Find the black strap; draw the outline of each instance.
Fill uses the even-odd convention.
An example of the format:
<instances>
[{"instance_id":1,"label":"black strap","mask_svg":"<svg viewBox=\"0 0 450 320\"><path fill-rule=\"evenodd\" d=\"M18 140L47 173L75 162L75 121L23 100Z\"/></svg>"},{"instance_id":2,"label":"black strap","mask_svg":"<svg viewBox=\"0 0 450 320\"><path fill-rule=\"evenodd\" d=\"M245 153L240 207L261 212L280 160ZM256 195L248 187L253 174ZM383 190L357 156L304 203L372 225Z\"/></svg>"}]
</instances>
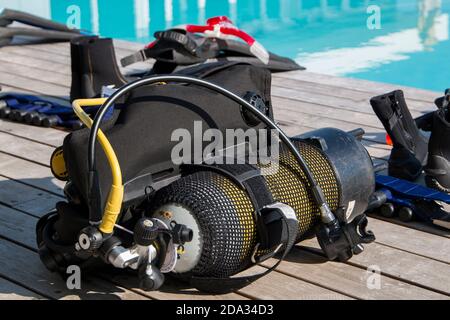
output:
<instances>
[{"instance_id":1,"label":"black strap","mask_svg":"<svg viewBox=\"0 0 450 320\"><path fill-rule=\"evenodd\" d=\"M192 54L195 55L196 50L197 46L196 42L187 35L186 34L176 30L169 30L165 31L156 32L155 37L159 40L167 41L172 42L177 45L186 50Z\"/></svg>"},{"instance_id":2,"label":"black strap","mask_svg":"<svg viewBox=\"0 0 450 320\"><path fill-rule=\"evenodd\" d=\"M127 56L121 59L121 65L124 67L126 67L130 65L135 63L140 62L147 60L147 54L146 50L148 49L142 49L135 53Z\"/></svg>"},{"instance_id":3,"label":"black strap","mask_svg":"<svg viewBox=\"0 0 450 320\"><path fill-rule=\"evenodd\" d=\"M173 49L179 51L186 52L196 57L196 51L198 46L196 42L187 35L183 33L178 30L168 30L166 31L160 31L155 33L156 43L154 46L142 49L135 53L127 56L121 59L121 65L125 67L138 62L142 62L154 57L155 57L155 51L159 54L161 50L161 46L165 46L166 50ZM159 47L158 50L154 48Z\"/></svg>"},{"instance_id":4,"label":"black strap","mask_svg":"<svg viewBox=\"0 0 450 320\"><path fill-rule=\"evenodd\" d=\"M229 278L203 277L198 277L194 276L190 280L191 285L199 290L216 294L222 294L231 292L235 290L238 290L267 275L271 272L274 271L285 258L292 248L296 241L298 232L298 220L295 218L284 216L282 220L286 227L287 241L281 245L285 246L284 252L279 259L274 265L263 272L254 275Z\"/></svg>"},{"instance_id":5,"label":"black strap","mask_svg":"<svg viewBox=\"0 0 450 320\"><path fill-rule=\"evenodd\" d=\"M236 164L232 165L222 164L209 165L199 164L194 165L184 165L183 168L189 172L198 171L213 171L225 176L231 180L241 188L246 191L256 212L265 206L273 203L274 199L268 189L265 178L261 174L260 169L255 166L248 164ZM256 223L258 218L255 213L254 218ZM225 159L223 162L226 163Z\"/></svg>"}]
</instances>

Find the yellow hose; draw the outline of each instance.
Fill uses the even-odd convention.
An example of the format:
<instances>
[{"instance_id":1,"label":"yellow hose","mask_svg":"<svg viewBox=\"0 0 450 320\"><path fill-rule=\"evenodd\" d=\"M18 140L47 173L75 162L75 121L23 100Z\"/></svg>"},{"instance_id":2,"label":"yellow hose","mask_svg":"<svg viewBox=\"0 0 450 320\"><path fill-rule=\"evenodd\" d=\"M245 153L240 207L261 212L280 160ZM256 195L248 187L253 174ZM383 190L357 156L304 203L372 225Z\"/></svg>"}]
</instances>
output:
<instances>
[{"instance_id":1,"label":"yellow hose","mask_svg":"<svg viewBox=\"0 0 450 320\"><path fill-rule=\"evenodd\" d=\"M109 141L101 129L99 129L97 138L101 145L108 160L112 176L112 184L108 196L101 223L99 229L104 233L112 233L118 217L120 213L123 199L124 189L122 181L122 176L120 166L116 155ZM78 117L88 128L92 128L93 121L89 116L82 108L84 107L101 105L105 103L106 98L97 98L95 99L79 99L73 101L72 106L75 113Z\"/></svg>"}]
</instances>

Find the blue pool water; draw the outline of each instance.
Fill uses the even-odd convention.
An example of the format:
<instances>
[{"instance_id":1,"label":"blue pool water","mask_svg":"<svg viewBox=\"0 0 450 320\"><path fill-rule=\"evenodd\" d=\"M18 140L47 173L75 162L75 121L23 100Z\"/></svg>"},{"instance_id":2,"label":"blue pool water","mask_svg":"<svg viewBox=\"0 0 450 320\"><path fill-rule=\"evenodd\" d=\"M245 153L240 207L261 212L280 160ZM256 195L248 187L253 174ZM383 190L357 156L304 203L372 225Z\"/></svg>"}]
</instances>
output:
<instances>
[{"instance_id":1,"label":"blue pool water","mask_svg":"<svg viewBox=\"0 0 450 320\"><path fill-rule=\"evenodd\" d=\"M102 35L146 43L152 40L155 31L186 23L204 23L207 17L226 14L241 28L251 34L270 50L295 59L311 71L366 79L441 91L450 86L450 65L448 61L450 51L449 26L450 0L381 0L377 1L361 0L35 0L31 1L17 0L0 0L0 6L9 7L31 12L62 22L72 22L71 14L79 10L81 27ZM369 29L367 22L374 11L366 12L370 5L377 5L380 10L380 28Z\"/></svg>"}]
</instances>

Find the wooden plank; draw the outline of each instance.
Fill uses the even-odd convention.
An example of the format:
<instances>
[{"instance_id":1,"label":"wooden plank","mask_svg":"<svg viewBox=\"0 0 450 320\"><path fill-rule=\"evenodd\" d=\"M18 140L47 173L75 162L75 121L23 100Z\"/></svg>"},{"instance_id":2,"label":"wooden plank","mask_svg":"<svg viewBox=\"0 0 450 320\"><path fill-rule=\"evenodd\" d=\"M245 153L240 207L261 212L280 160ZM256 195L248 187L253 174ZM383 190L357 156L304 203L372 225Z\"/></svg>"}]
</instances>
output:
<instances>
[{"instance_id":1,"label":"wooden plank","mask_svg":"<svg viewBox=\"0 0 450 320\"><path fill-rule=\"evenodd\" d=\"M365 246L364 252L358 255L353 256L347 263L351 265L366 269L375 266L380 268L382 274L398 279L423 288L450 296L450 288L449 284L450 274L450 269L447 264L387 246L377 243L372 243ZM310 239L301 243L302 246L306 246L320 251L320 247L316 239Z\"/></svg>"},{"instance_id":2,"label":"wooden plank","mask_svg":"<svg viewBox=\"0 0 450 320\"><path fill-rule=\"evenodd\" d=\"M343 110L356 113L367 116L371 119L376 119L369 125L376 125L381 127L381 123L376 116L369 102L369 98L366 100L361 100L355 101L347 97L340 97L321 95L304 88L300 86L296 87L287 88L276 86L272 86L272 96L275 97L287 99L297 103L310 103L316 105L313 110L323 107L329 107L333 108L330 115L339 115L340 111ZM435 105L428 104L420 107L410 101L408 103L408 107L413 117L417 117L425 113L436 110ZM274 104L275 108L278 105Z\"/></svg>"},{"instance_id":3,"label":"wooden plank","mask_svg":"<svg viewBox=\"0 0 450 320\"><path fill-rule=\"evenodd\" d=\"M35 229L38 218L25 214L22 212L15 209L4 206L0 204L0 235L8 240L13 241L22 245L30 249L35 251L37 250L36 237Z\"/></svg>"},{"instance_id":4,"label":"wooden plank","mask_svg":"<svg viewBox=\"0 0 450 320\"><path fill-rule=\"evenodd\" d=\"M54 209L56 203L62 200L62 197L49 193L9 179L2 176L0 176L0 203L9 207L12 207L22 211L27 212L37 217L41 216ZM36 179L31 183L35 183L41 179ZM43 179L44 183L42 184L48 184L48 182Z\"/></svg>"},{"instance_id":5,"label":"wooden plank","mask_svg":"<svg viewBox=\"0 0 450 320\"><path fill-rule=\"evenodd\" d=\"M0 64L0 85L6 85L12 87L16 89L25 89L31 92L39 94L44 94L57 97L60 97L68 100L69 95L69 91L68 87L63 87L59 85L42 81L25 76L20 76L15 73L11 73L5 72L2 69L3 64Z\"/></svg>"},{"instance_id":6,"label":"wooden plank","mask_svg":"<svg viewBox=\"0 0 450 320\"><path fill-rule=\"evenodd\" d=\"M59 275L49 272L43 265L36 253L28 249L3 239L0 239L0 255L3 257L0 260L0 276L9 278L22 285L34 291L46 296L57 299L131 299L140 300L148 298L100 279L92 279L84 276L81 290L69 290L65 283Z\"/></svg>"},{"instance_id":7,"label":"wooden plank","mask_svg":"<svg viewBox=\"0 0 450 320\"><path fill-rule=\"evenodd\" d=\"M41 58L36 58L35 56L31 56L23 54L23 50L17 50L17 52L9 52L4 50L0 50L0 63L5 64L9 64L25 66L37 70L41 70L46 71L51 70L56 73L66 75L71 75L70 65L58 63L53 59L49 59L45 60ZM37 56L40 57L40 55Z\"/></svg>"},{"instance_id":8,"label":"wooden plank","mask_svg":"<svg viewBox=\"0 0 450 320\"><path fill-rule=\"evenodd\" d=\"M398 225L390 223L377 219L369 218L369 225L377 237L377 242L386 245L409 252L450 264L450 239L440 236Z\"/></svg>"},{"instance_id":9,"label":"wooden plank","mask_svg":"<svg viewBox=\"0 0 450 320\"><path fill-rule=\"evenodd\" d=\"M347 99L350 103L349 108L353 107L350 102L365 103L368 110L372 110L369 101L375 94L370 92L366 92L358 90L345 88L338 86L333 86L322 83L319 84L314 82L304 81L282 77L278 77L275 73L272 78L272 82L274 86L284 88L294 92L293 92L287 96L294 99L298 98L301 99L303 93L297 94L295 93L296 88L318 96L318 97L325 96L341 98ZM415 96L405 96L406 100L410 109L417 112L422 112L431 109L435 109L434 103L434 99L427 101L419 100L415 100Z\"/></svg>"},{"instance_id":10,"label":"wooden plank","mask_svg":"<svg viewBox=\"0 0 450 320\"><path fill-rule=\"evenodd\" d=\"M219 295L213 295L201 292L193 288L187 286L183 286L180 282L170 278L171 277L166 277L165 283L159 290L150 292L139 289L139 284L136 275L121 269L120 271L114 272L107 274L108 279L114 283L125 287L141 294L157 300L248 300L248 298L237 293L231 293Z\"/></svg>"},{"instance_id":11,"label":"wooden plank","mask_svg":"<svg viewBox=\"0 0 450 320\"><path fill-rule=\"evenodd\" d=\"M11 54L14 54L26 57L34 58L43 62L54 62L54 68L59 67L70 66L69 49L64 49L63 51L68 53L59 52L54 49L51 51L42 49L44 48L40 45L25 45L23 46L12 46L2 47L0 51Z\"/></svg>"},{"instance_id":12,"label":"wooden plank","mask_svg":"<svg viewBox=\"0 0 450 320\"><path fill-rule=\"evenodd\" d=\"M63 196L63 190L65 182L58 180L52 176L50 169L22 159L5 154L0 153L0 175L6 178L21 182L31 186L35 186L39 188L50 192L54 194Z\"/></svg>"},{"instance_id":13,"label":"wooden plank","mask_svg":"<svg viewBox=\"0 0 450 320\"><path fill-rule=\"evenodd\" d=\"M346 300L352 298L332 290L320 287L315 284L309 283L299 279L300 278L293 278L289 275L285 275L278 272L273 272L268 275L256 281L250 285L238 291L239 292L260 299L306 300L323 300L327 299L338 300ZM256 266L241 274L250 275L262 272L266 269Z\"/></svg>"},{"instance_id":14,"label":"wooden plank","mask_svg":"<svg viewBox=\"0 0 450 320\"><path fill-rule=\"evenodd\" d=\"M236 292L253 299L290 299L294 300L303 299L340 299L338 300L350 299L346 296L317 286L273 271L272 273L260 279L248 286ZM229 294L221 295L209 295L200 292L171 278L166 278L170 287L166 288L164 287L159 291L148 293L144 292L139 289L135 289L143 294L148 294L155 299L216 299L229 299L234 296ZM112 276L111 280L122 286L129 288L138 288L137 278L128 276L123 272ZM261 267L257 266L242 273L243 274L253 274L265 270Z\"/></svg>"},{"instance_id":15,"label":"wooden plank","mask_svg":"<svg viewBox=\"0 0 450 320\"><path fill-rule=\"evenodd\" d=\"M65 137L69 132L61 130L51 128L47 128L23 124L6 120L0 120L0 132L15 136L20 138L24 138L31 141L41 143L55 148L62 145L63 141Z\"/></svg>"},{"instance_id":16,"label":"wooden plank","mask_svg":"<svg viewBox=\"0 0 450 320\"><path fill-rule=\"evenodd\" d=\"M114 45L117 49L118 48L125 50L129 50L130 52L134 52L142 49L145 44L134 42L128 41L126 40L114 39Z\"/></svg>"},{"instance_id":17,"label":"wooden plank","mask_svg":"<svg viewBox=\"0 0 450 320\"><path fill-rule=\"evenodd\" d=\"M297 278L315 283L322 286L350 296L362 299L377 299L392 300L415 299L448 299L447 296L431 291L382 275L380 279L380 289L369 289L367 284L370 273L363 269L346 264L332 261L328 261L325 257L295 247L277 269L279 271ZM262 264L269 268L274 262L274 258Z\"/></svg>"},{"instance_id":18,"label":"wooden plank","mask_svg":"<svg viewBox=\"0 0 450 320\"><path fill-rule=\"evenodd\" d=\"M21 286L18 285L3 278L0 278L0 300L40 300L47 299L42 296Z\"/></svg>"},{"instance_id":19,"label":"wooden plank","mask_svg":"<svg viewBox=\"0 0 450 320\"><path fill-rule=\"evenodd\" d=\"M417 230L447 238L450 238L450 230L434 226L429 225L418 221L404 222L401 221L397 218L386 218L382 216L377 214L371 213L370 216L375 219L388 222L394 224Z\"/></svg>"},{"instance_id":20,"label":"wooden plank","mask_svg":"<svg viewBox=\"0 0 450 320\"><path fill-rule=\"evenodd\" d=\"M38 80L41 82L59 86L63 88L70 88L71 80L71 76L50 71L34 69L30 69L29 67L17 64L11 63L5 64L0 62L0 71L6 73L12 74L26 78L32 80Z\"/></svg>"},{"instance_id":21,"label":"wooden plank","mask_svg":"<svg viewBox=\"0 0 450 320\"><path fill-rule=\"evenodd\" d=\"M26 47L30 47L36 50L49 53L50 54L56 54L64 56L70 56L70 44L67 42L59 42L61 43L43 44L37 44L22 46L22 48ZM134 53L137 51L142 49L145 45L145 44L136 43L122 40L114 39L113 44L117 55L121 57Z\"/></svg>"},{"instance_id":22,"label":"wooden plank","mask_svg":"<svg viewBox=\"0 0 450 320\"><path fill-rule=\"evenodd\" d=\"M354 123L360 125L364 125L365 128L384 130L382 124L373 112L363 112L341 108L337 108L335 105L329 104L318 104L319 102L315 99L305 102L304 101L300 102L289 98L285 98L282 96L277 95L273 97L274 111L275 114L279 114L283 111L292 115L293 119L301 118L305 114L322 116L324 118L334 119L345 122ZM316 123L316 125L320 125L320 123Z\"/></svg>"},{"instance_id":23,"label":"wooden plank","mask_svg":"<svg viewBox=\"0 0 450 320\"><path fill-rule=\"evenodd\" d=\"M7 62L13 62L31 67L30 68L51 71L67 75L71 75L70 63L71 65L70 50L69 44L65 43L58 44L42 44L22 46L16 46L4 47L0 52L0 60L3 58ZM134 53L143 48L143 45L139 45L139 49L125 48L125 45L120 46L117 45L117 41L114 41L114 45L117 63L122 71L125 72L132 70L138 65L142 66L151 67L151 62L142 63L124 68L120 67L120 59L130 54Z\"/></svg>"},{"instance_id":24,"label":"wooden plank","mask_svg":"<svg viewBox=\"0 0 450 320\"><path fill-rule=\"evenodd\" d=\"M50 157L55 148L50 146L34 142L24 138L21 138L0 132L0 152L6 153L24 159L41 164L48 167L50 162Z\"/></svg>"},{"instance_id":25,"label":"wooden plank","mask_svg":"<svg viewBox=\"0 0 450 320\"><path fill-rule=\"evenodd\" d=\"M443 93L439 92L436 92L425 90L404 86L390 84L370 81L359 79L338 77L336 76L300 71L292 71L290 72L278 73L276 77L300 80L315 83L320 85L324 84L365 92L369 92L375 94L381 94L398 89L402 89L407 97L414 97L415 100L421 100L427 102L432 102L437 97Z\"/></svg>"}]
</instances>

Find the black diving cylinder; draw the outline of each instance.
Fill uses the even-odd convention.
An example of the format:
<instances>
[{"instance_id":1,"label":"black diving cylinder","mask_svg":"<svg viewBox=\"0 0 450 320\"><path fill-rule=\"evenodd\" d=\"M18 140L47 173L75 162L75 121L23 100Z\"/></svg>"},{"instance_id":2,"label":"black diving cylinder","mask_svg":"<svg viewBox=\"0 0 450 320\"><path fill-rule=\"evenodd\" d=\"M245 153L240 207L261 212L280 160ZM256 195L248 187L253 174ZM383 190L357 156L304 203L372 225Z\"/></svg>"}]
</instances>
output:
<instances>
[{"instance_id":1,"label":"black diving cylinder","mask_svg":"<svg viewBox=\"0 0 450 320\"><path fill-rule=\"evenodd\" d=\"M268 254L254 248L258 242L257 227L253 218L255 208L248 192L242 188L226 175L205 168L185 176L157 192L146 215L163 220L168 225L174 222L189 226L193 231L193 240L185 244L174 271L181 276L192 276L228 277L243 270L252 264L252 258ZM375 181L371 158L363 146L353 135L337 129L326 128L292 139L303 156L322 189L331 209L338 215L340 221L347 224L365 212L374 189ZM320 224L320 213L314 201L307 180L292 154L280 145L279 167L263 176L268 191L275 201L287 204L295 210L298 221L298 241L314 234L315 227Z\"/></svg>"}]
</instances>

